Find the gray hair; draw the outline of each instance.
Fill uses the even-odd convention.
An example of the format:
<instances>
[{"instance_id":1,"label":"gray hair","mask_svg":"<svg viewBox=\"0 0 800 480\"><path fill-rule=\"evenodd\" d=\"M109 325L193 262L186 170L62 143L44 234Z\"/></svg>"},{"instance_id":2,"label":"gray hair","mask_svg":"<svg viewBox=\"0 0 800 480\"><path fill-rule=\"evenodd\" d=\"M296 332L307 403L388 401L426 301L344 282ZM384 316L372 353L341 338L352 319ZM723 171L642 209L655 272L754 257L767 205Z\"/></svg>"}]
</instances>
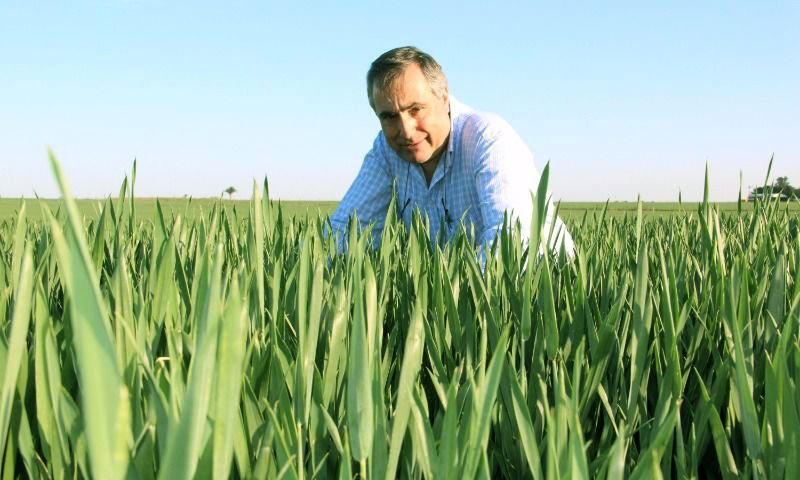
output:
<instances>
[{"instance_id":1,"label":"gray hair","mask_svg":"<svg viewBox=\"0 0 800 480\"><path fill-rule=\"evenodd\" d=\"M373 61L367 74L367 91L370 106L374 108L373 97L373 87L377 85L381 90L385 90L404 70L408 66L412 64L418 65L429 84L434 95L442 99L447 93L448 89L446 77L441 67L432 56L412 46L406 46L393 49L386 52Z\"/></svg>"}]
</instances>

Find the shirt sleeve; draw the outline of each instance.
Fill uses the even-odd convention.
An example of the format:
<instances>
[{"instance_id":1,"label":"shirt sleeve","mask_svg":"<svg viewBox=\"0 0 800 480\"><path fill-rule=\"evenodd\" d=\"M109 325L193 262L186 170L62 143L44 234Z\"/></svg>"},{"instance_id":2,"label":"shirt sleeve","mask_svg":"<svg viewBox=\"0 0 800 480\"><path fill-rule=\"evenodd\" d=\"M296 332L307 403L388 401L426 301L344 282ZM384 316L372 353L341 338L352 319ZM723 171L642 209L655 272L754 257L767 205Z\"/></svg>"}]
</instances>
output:
<instances>
[{"instance_id":1,"label":"shirt sleeve","mask_svg":"<svg viewBox=\"0 0 800 480\"><path fill-rule=\"evenodd\" d=\"M366 155L359 172L355 179L331 216L331 225L333 229L333 234L338 235L339 252L343 251L346 244L347 228L350 217L355 214L357 218L360 230L371 224L375 224L372 232L374 244L378 244L391 197L392 179L385 147L380 140L380 135L376 139L371 150Z\"/></svg>"},{"instance_id":2,"label":"shirt sleeve","mask_svg":"<svg viewBox=\"0 0 800 480\"><path fill-rule=\"evenodd\" d=\"M537 191L540 175L534 164L533 156L525 143L507 123L498 117L488 116L480 127L476 137L474 157L474 178L483 225L479 240L481 245L490 244L503 224L504 213L508 212L511 226L517 219L520 223L522 238L528 240L533 206L532 195ZM567 254L571 256L573 252L572 238L560 218L555 217L552 202L549 197L543 235L548 235L552 226L554 235L550 238L550 248L558 252L563 242Z\"/></svg>"}]
</instances>

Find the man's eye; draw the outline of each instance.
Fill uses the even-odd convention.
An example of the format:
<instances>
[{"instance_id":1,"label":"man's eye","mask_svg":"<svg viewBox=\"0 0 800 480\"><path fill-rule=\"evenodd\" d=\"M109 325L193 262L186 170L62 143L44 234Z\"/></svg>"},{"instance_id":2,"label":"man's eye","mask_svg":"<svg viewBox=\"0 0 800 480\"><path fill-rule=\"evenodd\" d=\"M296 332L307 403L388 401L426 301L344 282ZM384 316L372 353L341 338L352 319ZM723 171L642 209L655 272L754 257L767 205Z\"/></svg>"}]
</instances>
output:
<instances>
[{"instance_id":1,"label":"man's eye","mask_svg":"<svg viewBox=\"0 0 800 480\"><path fill-rule=\"evenodd\" d=\"M409 110L411 115L417 115L422 109L422 107L413 107Z\"/></svg>"}]
</instances>

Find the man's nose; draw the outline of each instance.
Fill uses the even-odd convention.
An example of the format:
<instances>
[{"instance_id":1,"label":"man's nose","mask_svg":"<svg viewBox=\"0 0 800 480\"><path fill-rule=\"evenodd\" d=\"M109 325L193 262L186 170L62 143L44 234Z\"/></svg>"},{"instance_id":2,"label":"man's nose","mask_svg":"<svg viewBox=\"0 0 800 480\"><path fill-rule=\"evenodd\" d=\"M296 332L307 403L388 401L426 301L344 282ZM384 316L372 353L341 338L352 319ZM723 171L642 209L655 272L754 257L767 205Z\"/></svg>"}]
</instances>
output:
<instances>
[{"instance_id":1,"label":"man's nose","mask_svg":"<svg viewBox=\"0 0 800 480\"><path fill-rule=\"evenodd\" d=\"M416 120L409 115L401 115L400 120L401 134L403 135L403 139L410 142L413 138L413 135L416 130Z\"/></svg>"}]
</instances>

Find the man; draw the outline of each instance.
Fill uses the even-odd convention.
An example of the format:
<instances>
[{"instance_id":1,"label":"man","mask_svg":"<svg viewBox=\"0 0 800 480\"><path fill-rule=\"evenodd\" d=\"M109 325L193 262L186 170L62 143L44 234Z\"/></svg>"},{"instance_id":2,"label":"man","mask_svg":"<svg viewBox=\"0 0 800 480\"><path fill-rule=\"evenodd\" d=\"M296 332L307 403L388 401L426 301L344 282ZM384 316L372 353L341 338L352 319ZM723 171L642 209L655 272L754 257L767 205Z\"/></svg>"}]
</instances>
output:
<instances>
[{"instance_id":1,"label":"man","mask_svg":"<svg viewBox=\"0 0 800 480\"><path fill-rule=\"evenodd\" d=\"M539 178L532 155L522 140L505 121L494 115L475 112L449 95L446 78L439 64L429 55L413 47L400 47L384 53L373 62L367 75L367 90L369 102L381 124L381 130L364 160L361 170L331 218L332 227L343 237L350 215L356 214L361 227L375 223L374 235L377 243L391 198L393 185L396 185L399 214L408 226L416 208L430 218L431 238L435 240L441 232L448 239L457 232L459 220L474 225L478 244L490 244L503 224L504 212L508 212L512 220L520 220L523 237L528 236L532 210L531 192L536 192ZM557 219L550 245L555 251L563 245L568 255L573 255L573 241L561 219ZM549 231L553 219L552 206L549 204L545 233Z\"/></svg>"}]
</instances>

